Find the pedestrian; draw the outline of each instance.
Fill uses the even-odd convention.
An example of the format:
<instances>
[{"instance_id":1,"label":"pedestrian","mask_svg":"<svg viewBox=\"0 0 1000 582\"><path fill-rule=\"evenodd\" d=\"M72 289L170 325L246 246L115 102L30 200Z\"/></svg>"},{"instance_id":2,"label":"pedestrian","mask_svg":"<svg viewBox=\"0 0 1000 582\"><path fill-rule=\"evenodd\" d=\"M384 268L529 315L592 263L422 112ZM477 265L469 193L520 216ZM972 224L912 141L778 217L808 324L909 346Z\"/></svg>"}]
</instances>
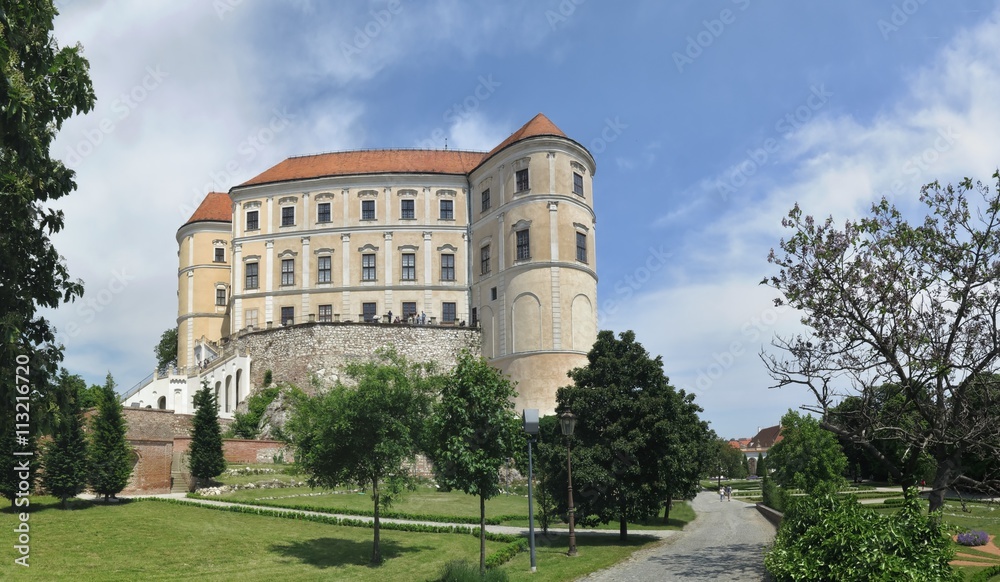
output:
<instances>
[{"instance_id":1,"label":"pedestrian","mask_svg":"<svg viewBox=\"0 0 1000 582\"><path fill-rule=\"evenodd\" d=\"M720 498L720 502L724 501L725 499L725 490L724 488L720 486L719 491Z\"/></svg>"},{"instance_id":2,"label":"pedestrian","mask_svg":"<svg viewBox=\"0 0 1000 582\"><path fill-rule=\"evenodd\" d=\"M391 310L389 310L387 314L386 322L391 324L392 322L393 324L393 315Z\"/></svg>"},{"instance_id":3,"label":"pedestrian","mask_svg":"<svg viewBox=\"0 0 1000 582\"><path fill-rule=\"evenodd\" d=\"M732 495L732 486L728 484L725 488L726 497L728 501L731 501Z\"/></svg>"},{"instance_id":4,"label":"pedestrian","mask_svg":"<svg viewBox=\"0 0 1000 582\"><path fill-rule=\"evenodd\" d=\"M425 325L426 323L426 316L425 314L422 310L420 316L419 321L420 325Z\"/></svg>"}]
</instances>

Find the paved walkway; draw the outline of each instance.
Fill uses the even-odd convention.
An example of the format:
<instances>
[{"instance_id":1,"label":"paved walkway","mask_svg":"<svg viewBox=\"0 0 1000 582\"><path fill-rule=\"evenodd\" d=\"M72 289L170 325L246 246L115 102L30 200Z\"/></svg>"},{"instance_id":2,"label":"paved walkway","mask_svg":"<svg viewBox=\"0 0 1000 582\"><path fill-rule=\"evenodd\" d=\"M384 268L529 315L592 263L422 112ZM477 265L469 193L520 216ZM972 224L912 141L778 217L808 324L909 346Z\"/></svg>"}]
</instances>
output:
<instances>
[{"instance_id":1,"label":"paved walkway","mask_svg":"<svg viewBox=\"0 0 1000 582\"><path fill-rule=\"evenodd\" d=\"M587 582L696 580L717 581L752 581L764 579L763 554L775 536L775 528L759 514L754 505L738 501L720 502L718 494L713 492L702 492L691 503L698 517L680 534L653 547L636 553L627 561L583 578Z\"/></svg>"}]
</instances>

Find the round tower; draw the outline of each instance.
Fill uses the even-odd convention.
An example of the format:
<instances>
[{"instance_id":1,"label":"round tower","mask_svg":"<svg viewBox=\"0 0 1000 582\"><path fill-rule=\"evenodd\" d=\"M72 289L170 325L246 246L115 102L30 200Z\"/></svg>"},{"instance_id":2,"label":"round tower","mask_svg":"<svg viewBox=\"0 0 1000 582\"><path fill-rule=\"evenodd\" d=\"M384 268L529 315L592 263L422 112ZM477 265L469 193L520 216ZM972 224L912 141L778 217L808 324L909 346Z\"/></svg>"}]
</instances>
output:
<instances>
[{"instance_id":1,"label":"round tower","mask_svg":"<svg viewBox=\"0 0 1000 582\"><path fill-rule=\"evenodd\" d=\"M196 365L214 355L212 346L202 341L217 343L223 336L228 336L231 262L230 252L232 236L232 204L228 193L210 192L185 224L179 228L176 237L179 248L178 291L178 366L181 370Z\"/></svg>"},{"instance_id":2,"label":"round tower","mask_svg":"<svg viewBox=\"0 0 1000 582\"><path fill-rule=\"evenodd\" d=\"M586 365L586 355L597 338L595 224L592 186L596 163L586 148L569 138L541 113L488 154L470 175L472 284L470 304L474 307L474 318L482 327L483 354L496 366L518 382L516 408L538 408L543 415L554 412L556 389L571 383L566 371Z\"/></svg>"}]
</instances>

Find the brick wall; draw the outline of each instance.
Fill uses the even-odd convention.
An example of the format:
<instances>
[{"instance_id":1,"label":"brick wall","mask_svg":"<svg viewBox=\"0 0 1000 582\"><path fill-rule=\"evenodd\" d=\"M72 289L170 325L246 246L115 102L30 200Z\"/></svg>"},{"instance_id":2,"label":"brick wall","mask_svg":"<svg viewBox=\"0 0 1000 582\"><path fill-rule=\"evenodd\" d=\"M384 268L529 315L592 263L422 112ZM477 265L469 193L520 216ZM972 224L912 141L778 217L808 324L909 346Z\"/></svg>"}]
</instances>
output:
<instances>
[{"instance_id":1,"label":"brick wall","mask_svg":"<svg viewBox=\"0 0 1000 582\"><path fill-rule=\"evenodd\" d=\"M280 441L263 440L229 439L223 439L223 453L227 462L243 464L252 463L272 463L274 456L280 454L283 462L289 462L293 460L291 451L286 451L286 444ZM192 438L184 436L173 439L173 449L178 452L188 452Z\"/></svg>"},{"instance_id":2,"label":"brick wall","mask_svg":"<svg viewBox=\"0 0 1000 582\"><path fill-rule=\"evenodd\" d=\"M168 493L170 489L170 475L173 440L143 440L129 439L137 458L129 482L123 492L125 494L155 494Z\"/></svg>"},{"instance_id":3,"label":"brick wall","mask_svg":"<svg viewBox=\"0 0 1000 582\"><path fill-rule=\"evenodd\" d=\"M313 323L251 332L234 339L237 349L249 353L252 359L250 384L252 391L262 386L265 371L271 369L274 382L286 381L308 390L313 376L326 384L335 383L345 364L370 359L375 350L381 347L392 347L411 361L422 362L436 362L449 371L455 364L459 351L464 348L476 354L480 353L480 331L474 328L447 326L426 326L331 323Z\"/></svg>"}]
</instances>

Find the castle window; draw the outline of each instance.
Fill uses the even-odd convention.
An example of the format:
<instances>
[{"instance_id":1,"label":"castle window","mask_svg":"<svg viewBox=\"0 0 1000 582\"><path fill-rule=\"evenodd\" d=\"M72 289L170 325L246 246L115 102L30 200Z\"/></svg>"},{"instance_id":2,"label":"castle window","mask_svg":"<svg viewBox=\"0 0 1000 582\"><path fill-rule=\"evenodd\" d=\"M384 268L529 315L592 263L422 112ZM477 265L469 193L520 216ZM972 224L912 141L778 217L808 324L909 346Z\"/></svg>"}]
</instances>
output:
<instances>
[{"instance_id":1,"label":"castle window","mask_svg":"<svg viewBox=\"0 0 1000 582\"><path fill-rule=\"evenodd\" d=\"M247 211L246 216L246 231L259 230L259 211L255 210L251 211Z\"/></svg>"},{"instance_id":2,"label":"castle window","mask_svg":"<svg viewBox=\"0 0 1000 582\"><path fill-rule=\"evenodd\" d=\"M498 296L498 292L497 287L491 287L491 291L490 292L491 296L491 300L497 300Z\"/></svg>"},{"instance_id":3,"label":"castle window","mask_svg":"<svg viewBox=\"0 0 1000 582\"><path fill-rule=\"evenodd\" d=\"M587 238L585 233L577 232L576 235L576 257L579 262L587 263Z\"/></svg>"},{"instance_id":4,"label":"castle window","mask_svg":"<svg viewBox=\"0 0 1000 582\"><path fill-rule=\"evenodd\" d=\"M471 320L470 325L473 327L477 327L478 321L478 315L477 308L473 307L471 311Z\"/></svg>"},{"instance_id":5,"label":"castle window","mask_svg":"<svg viewBox=\"0 0 1000 582\"><path fill-rule=\"evenodd\" d=\"M216 306L225 306L227 302L226 291L225 287L220 287L216 289L216 303L215 301Z\"/></svg>"},{"instance_id":6,"label":"castle window","mask_svg":"<svg viewBox=\"0 0 1000 582\"><path fill-rule=\"evenodd\" d=\"M582 196L584 195L583 182L583 177L581 174L574 172L573 175L573 193Z\"/></svg>"},{"instance_id":7,"label":"castle window","mask_svg":"<svg viewBox=\"0 0 1000 582\"><path fill-rule=\"evenodd\" d=\"M528 169L516 170L516 192L521 192L529 190L529 176Z\"/></svg>"},{"instance_id":8,"label":"castle window","mask_svg":"<svg viewBox=\"0 0 1000 582\"><path fill-rule=\"evenodd\" d=\"M375 200L362 200L361 220L376 220Z\"/></svg>"},{"instance_id":9,"label":"castle window","mask_svg":"<svg viewBox=\"0 0 1000 582\"><path fill-rule=\"evenodd\" d=\"M442 220L454 220L454 200L440 200L440 213L439 218Z\"/></svg>"},{"instance_id":10,"label":"castle window","mask_svg":"<svg viewBox=\"0 0 1000 582\"><path fill-rule=\"evenodd\" d=\"M402 302L402 315L403 321L407 321L410 318L416 316L416 302Z\"/></svg>"},{"instance_id":11,"label":"castle window","mask_svg":"<svg viewBox=\"0 0 1000 582\"><path fill-rule=\"evenodd\" d=\"M481 261L481 275L488 275L490 272L490 245L484 245L481 249L480 253L481 255L480 259Z\"/></svg>"},{"instance_id":12,"label":"castle window","mask_svg":"<svg viewBox=\"0 0 1000 582\"><path fill-rule=\"evenodd\" d=\"M332 280L332 267L331 265L332 261L330 256L322 256L318 258L318 270L317 283L330 283Z\"/></svg>"},{"instance_id":13,"label":"castle window","mask_svg":"<svg viewBox=\"0 0 1000 582\"><path fill-rule=\"evenodd\" d=\"M317 223L326 223L331 221L331 205L328 201L323 203L319 203L317 207Z\"/></svg>"},{"instance_id":14,"label":"castle window","mask_svg":"<svg viewBox=\"0 0 1000 582\"><path fill-rule=\"evenodd\" d=\"M491 206L490 193L490 189L486 188L481 194L482 198L482 212L485 212L489 210Z\"/></svg>"},{"instance_id":15,"label":"castle window","mask_svg":"<svg viewBox=\"0 0 1000 582\"><path fill-rule=\"evenodd\" d=\"M366 302L362 304L363 318L364 322L372 322L376 314L377 307L375 302Z\"/></svg>"},{"instance_id":16,"label":"castle window","mask_svg":"<svg viewBox=\"0 0 1000 582\"><path fill-rule=\"evenodd\" d=\"M225 249L220 247L214 248L214 262L219 263L225 263Z\"/></svg>"},{"instance_id":17,"label":"castle window","mask_svg":"<svg viewBox=\"0 0 1000 582\"><path fill-rule=\"evenodd\" d=\"M288 306L283 306L280 311L281 313L281 319L282 325L294 325L294 307Z\"/></svg>"},{"instance_id":18,"label":"castle window","mask_svg":"<svg viewBox=\"0 0 1000 582\"><path fill-rule=\"evenodd\" d=\"M415 272L415 254L411 253L404 253L402 256L402 264L401 279L405 281L416 281Z\"/></svg>"},{"instance_id":19,"label":"castle window","mask_svg":"<svg viewBox=\"0 0 1000 582\"><path fill-rule=\"evenodd\" d=\"M453 323L456 319L456 303L452 302L442 302L442 322L449 322Z\"/></svg>"},{"instance_id":20,"label":"castle window","mask_svg":"<svg viewBox=\"0 0 1000 582\"><path fill-rule=\"evenodd\" d=\"M376 281L376 254L364 254L362 257L362 281Z\"/></svg>"},{"instance_id":21,"label":"castle window","mask_svg":"<svg viewBox=\"0 0 1000 582\"><path fill-rule=\"evenodd\" d=\"M245 311L246 327L250 328L254 328L258 327L258 311L255 307L254 309L249 309Z\"/></svg>"},{"instance_id":22,"label":"castle window","mask_svg":"<svg viewBox=\"0 0 1000 582\"><path fill-rule=\"evenodd\" d=\"M332 305L319 305L318 310L319 311L318 318L320 322L333 322L332 313Z\"/></svg>"},{"instance_id":23,"label":"castle window","mask_svg":"<svg viewBox=\"0 0 1000 582\"><path fill-rule=\"evenodd\" d=\"M441 281L455 281L455 259L454 254L441 254Z\"/></svg>"},{"instance_id":24,"label":"castle window","mask_svg":"<svg viewBox=\"0 0 1000 582\"><path fill-rule=\"evenodd\" d=\"M516 260L530 260L530 244L529 229L524 229L516 232Z\"/></svg>"},{"instance_id":25,"label":"castle window","mask_svg":"<svg viewBox=\"0 0 1000 582\"><path fill-rule=\"evenodd\" d=\"M287 206L281 208L281 227L290 226L294 226L295 222L295 206Z\"/></svg>"},{"instance_id":26,"label":"castle window","mask_svg":"<svg viewBox=\"0 0 1000 582\"><path fill-rule=\"evenodd\" d=\"M255 263L246 263L245 289L258 289L258 263L254 262Z\"/></svg>"},{"instance_id":27,"label":"castle window","mask_svg":"<svg viewBox=\"0 0 1000 582\"><path fill-rule=\"evenodd\" d=\"M294 259L282 259L281 264L281 286L287 286L294 285Z\"/></svg>"},{"instance_id":28,"label":"castle window","mask_svg":"<svg viewBox=\"0 0 1000 582\"><path fill-rule=\"evenodd\" d=\"M415 218L415 201L411 199L405 199L401 201L401 219L410 220Z\"/></svg>"}]
</instances>

